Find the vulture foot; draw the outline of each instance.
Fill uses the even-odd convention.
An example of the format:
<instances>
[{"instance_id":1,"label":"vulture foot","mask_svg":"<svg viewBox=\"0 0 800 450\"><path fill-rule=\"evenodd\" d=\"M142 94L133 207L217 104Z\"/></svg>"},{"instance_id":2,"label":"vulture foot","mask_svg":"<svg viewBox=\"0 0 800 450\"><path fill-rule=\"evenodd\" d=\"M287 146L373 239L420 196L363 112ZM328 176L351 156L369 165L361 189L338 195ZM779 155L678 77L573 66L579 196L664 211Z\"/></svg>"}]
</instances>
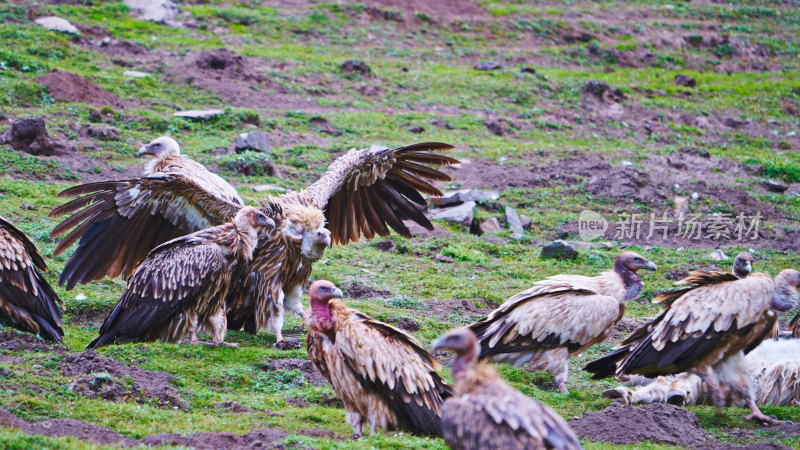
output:
<instances>
[{"instance_id":1,"label":"vulture foot","mask_svg":"<svg viewBox=\"0 0 800 450\"><path fill-rule=\"evenodd\" d=\"M744 420L755 420L771 425L777 425L781 423L781 421L771 417L765 415L759 411L758 411L748 415L744 416Z\"/></svg>"},{"instance_id":2,"label":"vulture foot","mask_svg":"<svg viewBox=\"0 0 800 450\"><path fill-rule=\"evenodd\" d=\"M560 393L568 393L568 389L565 382L564 381L560 381L559 383L558 381L558 389Z\"/></svg>"},{"instance_id":3,"label":"vulture foot","mask_svg":"<svg viewBox=\"0 0 800 450\"><path fill-rule=\"evenodd\" d=\"M630 390L621 388L616 388L607 390L602 393L602 398L615 399L619 402L629 405L632 399L632 393Z\"/></svg>"}]
</instances>

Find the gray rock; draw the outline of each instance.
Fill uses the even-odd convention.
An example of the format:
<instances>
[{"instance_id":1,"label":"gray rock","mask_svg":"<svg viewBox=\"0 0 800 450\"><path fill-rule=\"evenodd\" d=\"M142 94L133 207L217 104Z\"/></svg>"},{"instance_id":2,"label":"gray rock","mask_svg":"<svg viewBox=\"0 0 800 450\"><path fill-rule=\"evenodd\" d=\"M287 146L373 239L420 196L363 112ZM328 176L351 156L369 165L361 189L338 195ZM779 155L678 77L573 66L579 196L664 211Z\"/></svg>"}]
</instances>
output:
<instances>
[{"instance_id":1,"label":"gray rock","mask_svg":"<svg viewBox=\"0 0 800 450\"><path fill-rule=\"evenodd\" d=\"M788 185L782 182L775 180L768 180L763 183L770 191L777 192L785 192L789 187Z\"/></svg>"},{"instance_id":2,"label":"gray rock","mask_svg":"<svg viewBox=\"0 0 800 450\"><path fill-rule=\"evenodd\" d=\"M676 216L680 216L680 215L688 213L689 209L689 198L685 196L676 196L674 199L674 211Z\"/></svg>"},{"instance_id":3,"label":"gray rock","mask_svg":"<svg viewBox=\"0 0 800 450\"><path fill-rule=\"evenodd\" d=\"M237 153L240 153L247 150L254 150L269 154L270 150L268 139L268 135L259 130L246 133L242 133L237 136L234 141L234 148Z\"/></svg>"},{"instance_id":4,"label":"gray rock","mask_svg":"<svg viewBox=\"0 0 800 450\"><path fill-rule=\"evenodd\" d=\"M524 215L520 215L520 221L522 226L524 230L529 230L531 229L532 221L529 217L523 214Z\"/></svg>"},{"instance_id":5,"label":"gray rock","mask_svg":"<svg viewBox=\"0 0 800 450\"><path fill-rule=\"evenodd\" d=\"M725 126L736 129L740 128L748 124L749 123L748 121L729 117L724 120L723 123Z\"/></svg>"},{"instance_id":6,"label":"gray rock","mask_svg":"<svg viewBox=\"0 0 800 450\"><path fill-rule=\"evenodd\" d=\"M496 217L492 217L482 221L480 224L480 228L483 233L492 233L500 231L503 229L499 221Z\"/></svg>"},{"instance_id":7,"label":"gray rock","mask_svg":"<svg viewBox=\"0 0 800 450\"><path fill-rule=\"evenodd\" d=\"M452 223L456 223L468 228L471 224L473 219L476 207L476 203L473 201L469 201L453 207L437 209L431 213L430 218L436 220L438 219L447 221Z\"/></svg>"},{"instance_id":8,"label":"gray rock","mask_svg":"<svg viewBox=\"0 0 800 450\"><path fill-rule=\"evenodd\" d=\"M252 190L257 193L262 192L286 192L286 188L275 185L269 184L258 185L252 186Z\"/></svg>"},{"instance_id":9,"label":"gray rock","mask_svg":"<svg viewBox=\"0 0 800 450\"><path fill-rule=\"evenodd\" d=\"M211 109L209 110L192 110L180 111L173 114L173 116L186 118L194 120L200 120L224 114L224 110L218 109Z\"/></svg>"},{"instance_id":10,"label":"gray rock","mask_svg":"<svg viewBox=\"0 0 800 450\"><path fill-rule=\"evenodd\" d=\"M510 207L506 206L505 211L505 217L511 231L515 233L520 235L524 234L524 228L520 218L515 208Z\"/></svg>"},{"instance_id":11,"label":"gray rock","mask_svg":"<svg viewBox=\"0 0 800 450\"><path fill-rule=\"evenodd\" d=\"M574 247L561 240L557 240L541 248L540 258L551 258L563 260L578 258L578 252Z\"/></svg>"},{"instance_id":12,"label":"gray rock","mask_svg":"<svg viewBox=\"0 0 800 450\"><path fill-rule=\"evenodd\" d=\"M710 259L717 262L721 261L725 261L729 259L729 257L723 253L721 249L718 249L714 251L705 256L706 259Z\"/></svg>"},{"instance_id":13,"label":"gray rock","mask_svg":"<svg viewBox=\"0 0 800 450\"><path fill-rule=\"evenodd\" d=\"M128 70L124 71L124 76L131 78L143 78L147 77L151 75L150 73L138 71L131 70Z\"/></svg>"},{"instance_id":14,"label":"gray rock","mask_svg":"<svg viewBox=\"0 0 800 450\"><path fill-rule=\"evenodd\" d=\"M587 249L600 249L609 250L613 248L613 244L610 242L601 241L597 242L573 241L566 241L566 244L570 245L576 248Z\"/></svg>"},{"instance_id":15,"label":"gray rock","mask_svg":"<svg viewBox=\"0 0 800 450\"><path fill-rule=\"evenodd\" d=\"M177 15L179 11L178 6L170 0L125 0L124 4L130 9L130 13L135 17L139 19L168 24L172 26L172 21Z\"/></svg>"},{"instance_id":16,"label":"gray rock","mask_svg":"<svg viewBox=\"0 0 800 450\"><path fill-rule=\"evenodd\" d=\"M697 83L695 79L686 75L682 74L679 74L675 76L675 84L680 86L691 87L695 87Z\"/></svg>"},{"instance_id":17,"label":"gray rock","mask_svg":"<svg viewBox=\"0 0 800 450\"><path fill-rule=\"evenodd\" d=\"M46 16L35 19L35 23L47 29L76 35L80 35L79 29L65 19L55 16Z\"/></svg>"},{"instance_id":18,"label":"gray rock","mask_svg":"<svg viewBox=\"0 0 800 450\"><path fill-rule=\"evenodd\" d=\"M476 70L486 71L493 70L497 70L502 68L503 67L499 64L494 62L488 61L490 62L483 62L475 65L474 68Z\"/></svg>"},{"instance_id":19,"label":"gray rock","mask_svg":"<svg viewBox=\"0 0 800 450\"><path fill-rule=\"evenodd\" d=\"M470 189L461 190L446 194L446 196L433 198L430 200L433 204L439 207L452 206L468 202L480 202L499 199L499 192L495 191L489 191Z\"/></svg>"}]
</instances>

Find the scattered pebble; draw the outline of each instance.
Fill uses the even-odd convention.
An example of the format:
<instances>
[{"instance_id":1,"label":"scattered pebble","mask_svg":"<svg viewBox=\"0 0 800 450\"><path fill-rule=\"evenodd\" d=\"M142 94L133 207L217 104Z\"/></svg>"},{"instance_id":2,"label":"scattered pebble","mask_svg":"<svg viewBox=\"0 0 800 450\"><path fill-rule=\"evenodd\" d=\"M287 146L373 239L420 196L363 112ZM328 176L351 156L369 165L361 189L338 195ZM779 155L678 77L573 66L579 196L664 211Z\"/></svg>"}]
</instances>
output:
<instances>
[{"instance_id":1,"label":"scattered pebble","mask_svg":"<svg viewBox=\"0 0 800 450\"><path fill-rule=\"evenodd\" d=\"M729 257L720 249L718 249L706 255L705 258L714 261L718 262L719 261L725 261L729 259Z\"/></svg>"},{"instance_id":2,"label":"scattered pebble","mask_svg":"<svg viewBox=\"0 0 800 450\"><path fill-rule=\"evenodd\" d=\"M47 29L54 31L64 32L69 34L80 35L79 29L65 19L55 16L46 16L35 19L35 23Z\"/></svg>"},{"instance_id":3,"label":"scattered pebble","mask_svg":"<svg viewBox=\"0 0 800 450\"><path fill-rule=\"evenodd\" d=\"M151 75L150 73L138 71L131 70L128 70L124 71L123 75L130 78L143 78L147 77Z\"/></svg>"},{"instance_id":4,"label":"scattered pebble","mask_svg":"<svg viewBox=\"0 0 800 450\"><path fill-rule=\"evenodd\" d=\"M763 183L770 191L777 192L781 193L786 191L789 187L788 185L780 181L774 180L768 180Z\"/></svg>"},{"instance_id":5,"label":"scattered pebble","mask_svg":"<svg viewBox=\"0 0 800 450\"><path fill-rule=\"evenodd\" d=\"M557 240L541 248L540 258L550 258L564 260L578 258L578 252L573 246L561 240Z\"/></svg>"},{"instance_id":6,"label":"scattered pebble","mask_svg":"<svg viewBox=\"0 0 800 450\"><path fill-rule=\"evenodd\" d=\"M476 64L474 67L475 70L488 71L493 70L497 70L502 68L502 66L497 63L493 62L481 62L483 63Z\"/></svg>"},{"instance_id":7,"label":"scattered pebble","mask_svg":"<svg viewBox=\"0 0 800 450\"><path fill-rule=\"evenodd\" d=\"M180 111L173 114L173 116L186 118L194 120L200 120L209 118L224 114L224 110L218 109L211 109L207 110L192 110Z\"/></svg>"}]
</instances>

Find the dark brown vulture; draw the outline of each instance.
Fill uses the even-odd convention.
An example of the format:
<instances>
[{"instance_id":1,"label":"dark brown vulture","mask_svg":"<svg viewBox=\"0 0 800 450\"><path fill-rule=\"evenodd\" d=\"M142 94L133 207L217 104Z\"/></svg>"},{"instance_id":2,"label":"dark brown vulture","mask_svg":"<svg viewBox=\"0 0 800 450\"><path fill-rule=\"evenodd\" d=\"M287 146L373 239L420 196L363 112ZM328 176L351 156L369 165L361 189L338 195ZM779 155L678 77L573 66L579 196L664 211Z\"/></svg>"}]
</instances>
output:
<instances>
[{"instance_id":1,"label":"dark brown vulture","mask_svg":"<svg viewBox=\"0 0 800 450\"><path fill-rule=\"evenodd\" d=\"M262 234L248 276L237 282L229 298L229 324L232 329L244 328L252 333L264 328L272 330L280 341L284 307L302 315L302 290L310 275L313 262L321 258L329 244L344 244L377 235L387 236L391 229L408 238L411 232L402 221L411 220L429 229L434 227L416 205L424 206L426 202L421 194L438 196L442 193L430 182L450 180L449 176L431 167L458 163L455 159L435 153L453 148L443 143L421 143L399 148L351 150L333 162L322 177L304 190L266 199L263 208L276 212L277 231ZM55 215L74 213L55 229L52 235L59 235L76 226L58 248L67 248L80 237L77 255L85 247L93 250L91 259L85 251L81 257L74 256L66 266L68 286L101 278L118 276L135 267L137 261L164 238L196 230L203 225L217 225L231 219L237 208L231 200L207 191L205 183L191 182L184 177L166 175L122 182L104 183L100 192L93 186L71 188L65 195L84 195L53 211ZM128 220L113 222L122 215ZM120 236L124 236L123 246L119 242ZM118 247L111 251L110 242Z\"/></svg>"},{"instance_id":2,"label":"dark brown vulture","mask_svg":"<svg viewBox=\"0 0 800 450\"><path fill-rule=\"evenodd\" d=\"M58 282L69 290L76 285L105 278L128 277L151 249L167 241L193 232L221 224L231 219L244 203L232 186L197 162L180 154L178 143L169 137L160 137L139 149L139 155L152 155L156 157L147 165L144 178L83 184L62 191L58 197L78 197L50 211L50 218L72 214L49 233L51 237L66 236L55 249L54 256L58 256L80 239L79 245L66 264Z\"/></svg>"},{"instance_id":3,"label":"dark brown vulture","mask_svg":"<svg viewBox=\"0 0 800 450\"><path fill-rule=\"evenodd\" d=\"M579 354L591 346L604 341L618 321L623 317L626 307L626 302L639 296L643 288L642 280L637 275L638 270L656 270L656 265L635 253L627 252L616 257L613 271L607 271L596 277L568 275L557 275L538 282L531 288L510 298L486 318L468 326L478 337L481 347L480 358L520 366L527 363L529 370L544 370L555 378L560 392L567 392L568 363L570 356Z\"/></svg>"},{"instance_id":4,"label":"dark brown vulture","mask_svg":"<svg viewBox=\"0 0 800 450\"><path fill-rule=\"evenodd\" d=\"M797 298L797 287L800 283L800 272L789 269L780 272L774 281L768 274L756 273L741 279L732 273L720 272L693 272L680 283L688 286L658 297L653 301L667 304L654 320L636 330L613 352L588 364L586 370L593 373L595 379L626 374L637 374L650 377L688 372L698 375L712 389L714 404L724 407L729 390L744 399L753 413L745 418L776 422L760 412L754 401L744 355L754 348L769 334L777 317L775 310L784 311L794 306Z\"/></svg>"},{"instance_id":5,"label":"dark brown vulture","mask_svg":"<svg viewBox=\"0 0 800 450\"><path fill-rule=\"evenodd\" d=\"M88 348L95 348L113 343L160 340L166 342L180 342L188 336L192 344L202 343L196 335L203 327L212 332L214 344L222 346L227 328L225 299L231 280L245 274L257 242L260 229L274 226L274 222L262 211L253 207L242 207L231 222L203 230L169 241L155 248L136 269L129 281L126 290L100 328L100 336L90 343Z\"/></svg>"},{"instance_id":6,"label":"dark brown vulture","mask_svg":"<svg viewBox=\"0 0 800 450\"><path fill-rule=\"evenodd\" d=\"M433 349L449 349L457 353L452 364L453 371L455 395L446 400L441 409L441 423L444 440L453 450L490 449L580 449L581 447L575 434L560 416L548 407L537 402L503 382L495 370L483 364L476 365L480 348L477 338L469 328L460 328L451 331L432 343Z\"/></svg>"},{"instance_id":7,"label":"dark brown vulture","mask_svg":"<svg viewBox=\"0 0 800 450\"><path fill-rule=\"evenodd\" d=\"M800 313L799 311L791 321L789 325L789 329L791 334L791 337L795 339L800 339Z\"/></svg>"},{"instance_id":8,"label":"dark brown vulture","mask_svg":"<svg viewBox=\"0 0 800 450\"><path fill-rule=\"evenodd\" d=\"M306 344L309 358L314 366L328 379L347 410L347 423L353 427L356 436L361 436L364 418L373 434L377 428L388 430L400 429L427 435L441 435L439 415L443 399L452 394L451 389L437 373L442 367L413 337L398 329L347 307L339 300L343 292L330 282L318 279L310 287L310 307L306 322L308 329Z\"/></svg>"},{"instance_id":9,"label":"dark brown vulture","mask_svg":"<svg viewBox=\"0 0 800 450\"><path fill-rule=\"evenodd\" d=\"M16 327L40 334L43 338L61 343L63 339L62 320L63 303L40 273L47 270L45 263L33 242L25 234L4 218L0 217L0 317Z\"/></svg>"},{"instance_id":10,"label":"dark brown vulture","mask_svg":"<svg viewBox=\"0 0 800 450\"><path fill-rule=\"evenodd\" d=\"M755 261L754 257L750 254L746 252L741 252L735 257L733 267L733 271L734 275L738 278L744 278L748 276L752 271L753 267L752 266Z\"/></svg>"}]
</instances>

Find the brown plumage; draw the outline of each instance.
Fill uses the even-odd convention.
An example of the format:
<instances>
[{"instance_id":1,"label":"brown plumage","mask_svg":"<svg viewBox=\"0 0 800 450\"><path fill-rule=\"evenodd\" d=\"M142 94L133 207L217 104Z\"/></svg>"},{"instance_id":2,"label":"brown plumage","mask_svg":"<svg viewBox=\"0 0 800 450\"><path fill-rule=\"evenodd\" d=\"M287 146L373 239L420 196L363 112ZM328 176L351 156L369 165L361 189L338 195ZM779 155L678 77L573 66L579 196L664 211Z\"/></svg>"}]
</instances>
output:
<instances>
[{"instance_id":1,"label":"brown plumage","mask_svg":"<svg viewBox=\"0 0 800 450\"><path fill-rule=\"evenodd\" d=\"M138 155L151 155L157 157L148 164L143 178L83 184L62 191L58 197L76 198L50 211L49 217L69 216L50 232L51 238L66 235L56 248L53 256L58 256L80 239L79 245L66 264L58 282L69 290L76 285L105 278L128 277L151 249L169 240L229 221L244 204L234 188L221 178L190 158L181 155L177 142L167 137L161 137L141 148Z\"/></svg>"},{"instance_id":2,"label":"brown plumage","mask_svg":"<svg viewBox=\"0 0 800 450\"><path fill-rule=\"evenodd\" d=\"M252 207L244 207L237 213L232 222L193 233L161 245L149 253L147 257L135 270L124 293L100 328L100 336L88 345L90 349L113 343L160 340L167 342L178 342L189 336L192 343L200 343L196 335L201 326L211 330L215 345L223 344L226 330L225 299L231 280L241 276L245 273L256 245L258 231L265 227L274 227L274 222L261 211Z\"/></svg>"},{"instance_id":3,"label":"brown plumage","mask_svg":"<svg viewBox=\"0 0 800 450\"><path fill-rule=\"evenodd\" d=\"M488 358L497 362L507 362L516 366L527 363L530 370L544 370L554 376L560 392L567 392L568 362L570 356L580 354L586 349L605 340L615 325L623 317L626 302L637 297L642 292L643 284L637 274L638 270L656 270L655 264L632 252L620 254L615 260L614 269L595 277L567 275L557 275L538 282L531 288L510 298L486 318L468 326L478 337L481 346L480 359Z\"/></svg>"},{"instance_id":4,"label":"brown plumage","mask_svg":"<svg viewBox=\"0 0 800 450\"><path fill-rule=\"evenodd\" d=\"M280 341L284 307L302 315L302 289L310 276L312 264L320 258L331 243L343 244L376 235L387 236L390 229L409 238L410 232L402 221L411 220L429 229L434 227L416 205L424 206L426 202L421 194L442 195L430 182L450 180L448 175L429 167L457 163L455 159L436 153L453 147L440 143L423 143L399 148L379 150L352 150L333 162L322 177L303 191L288 193L267 199L261 209L269 210L278 225L278 231L261 234L249 275L236 283L229 299L229 326L235 330L242 327L251 332L266 328L273 330ZM58 247L61 252L80 238L79 247L66 266L62 280L68 287L107 276L112 277L128 274L151 248L169 239L229 220L240 206L189 175L162 167L157 169L169 171L141 179L81 186L65 191L64 196L83 196L54 210L51 215L73 214L54 230L53 236L61 235L76 227Z\"/></svg>"},{"instance_id":5,"label":"brown plumage","mask_svg":"<svg viewBox=\"0 0 800 450\"><path fill-rule=\"evenodd\" d=\"M433 343L433 349L449 349L457 353L452 365L455 384L455 395L447 399L442 407L441 420L444 440L451 449L581 449L576 436L561 417L549 408L528 397L506 384L492 368L482 364L476 365L480 348L477 338L469 328L460 328L451 331Z\"/></svg>"},{"instance_id":6,"label":"brown plumage","mask_svg":"<svg viewBox=\"0 0 800 450\"><path fill-rule=\"evenodd\" d=\"M306 344L310 361L330 382L348 412L347 421L354 429L356 437L362 434L362 424L365 419L373 434L377 428L388 430L400 429L427 435L441 435L439 416L442 400L451 394L451 389L437 373L441 368L439 362L419 345L414 338L398 329L347 307L341 302L342 292L328 281L320 280L312 284L309 292L311 304L306 322L308 329Z\"/></svg>"},{"instance_id":7,"label":"brown plumage","mask_svg":"<svg viewBox=\"0 0 800 450\"><path fill-rule=\"evenodd\" d=\"M58 342L63 341L62 314L63 303L40 273L47 270L45 263L33 242L20 230L4 218L0 217L0 316L16 327L40 334L43 338Z\"/></svg>"},{"instance_id":8,"label":"brown plumage","mask_svg":"<svg viewBox=\"0 0 800 450\"><path fill-rule=\"evenodd\" d=\"M682 281L687 287L662 295L653 301L665 303L665 307L654 320L633 332L617 350L587 365L586 370L595 374L593 378L602 378L614 375L633 374L648 376L666 375L689 371L700 376L714 392L714 403L720 406L724 406L728 388L745 398L753 413L748 417L770 422L775 421L763 415L754 403L747 372L744 368L744 354L756 347L769 333L777 316L773 310L783 311L795 306L800 273L794 270L783 270L773 281L769 275L757 273L741 279L730 273L720 272L691 272L689 277Z\"/></svg>"}]
</instances>

